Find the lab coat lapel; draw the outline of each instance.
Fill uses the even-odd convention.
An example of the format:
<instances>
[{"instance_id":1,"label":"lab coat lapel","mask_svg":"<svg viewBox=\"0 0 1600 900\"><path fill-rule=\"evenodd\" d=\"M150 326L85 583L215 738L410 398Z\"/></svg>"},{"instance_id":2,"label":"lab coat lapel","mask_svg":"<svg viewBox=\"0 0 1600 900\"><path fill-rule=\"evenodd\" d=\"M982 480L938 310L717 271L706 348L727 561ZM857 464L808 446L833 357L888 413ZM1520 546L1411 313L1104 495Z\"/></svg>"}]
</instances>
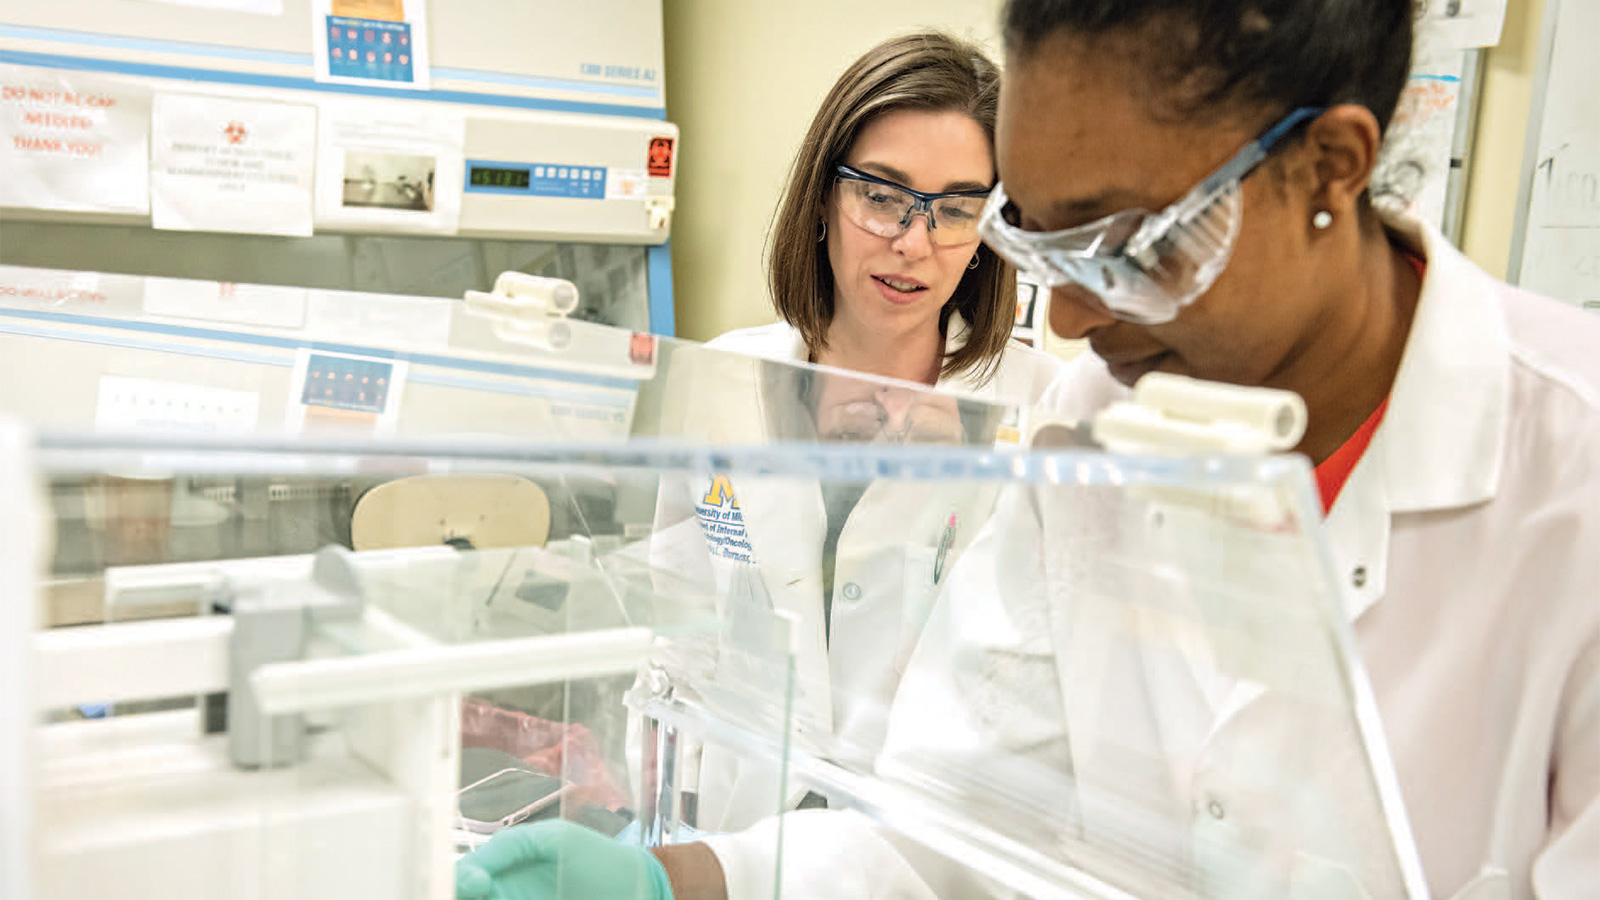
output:
<instances>
[{"instance_id":1,"label":"lab coat lapel","mask_svg":"<svg viewBox=\"0 0 1600 900\"><path fill-rule=\"evenodd\" d=\"M796 699L797 718L803 731L832 728L832 705L822 605L821 558L825 521L820 485L814 478L748 477L734 480L734 493L743 514L755 563L759 567L776 611L792 617L796 628L797 674L799 695Z\"/></svg>"},{"instance_id":2,"label":"lab coat lapel","mask_svg":"<svg viewBox=\"0 0 1600 900\"><path fill-rule=\"evenodd\" d=\"M1408 245L1426 257L1426 272L1412 327L1383 420L1324 521L1348 617L1354 622L1384 596L1388 577L1392 515L1463 507L1492 499L1498 487L1509 409L1509 336L1502 311L1494 304L1495 283L1464 258L1436 230L1408 219L1391 217L1385 221Z\"/></svg>"},{"instance_id":3,"label":"lab coat lapel","mask_svg":"<svg viewBox=\"0 0 1600 900\"><path fill-rule=\"evenodd\" d=\"M1427 273L1381 432L1388 431L1391 439L1383 454L1387 497L1397 513L1457 507L1491 500L1498 485L1509 411L1511 340L1496 296L1499 285L1475 267L1433 229L1407 220L1390 221L1403 237L1426 255Z\"/></svg>"}]
</instances>

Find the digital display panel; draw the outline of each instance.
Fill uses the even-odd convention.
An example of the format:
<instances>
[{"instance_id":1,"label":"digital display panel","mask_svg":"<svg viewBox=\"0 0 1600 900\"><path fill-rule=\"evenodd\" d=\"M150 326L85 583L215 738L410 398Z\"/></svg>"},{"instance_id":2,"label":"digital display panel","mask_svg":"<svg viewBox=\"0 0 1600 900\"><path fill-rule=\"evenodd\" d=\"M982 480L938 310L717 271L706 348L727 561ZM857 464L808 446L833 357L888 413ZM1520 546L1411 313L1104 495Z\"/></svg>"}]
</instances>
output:
<instances>
[{"instance_id":1,"label":"digital display panel","mask_svg":"<svg viewBox=\"0 0 1600 900\"><path fill-rule=\"evenodd\" d=\"M467 160L465 190L470 193L485 193L534 198L607 199L608 167L590 164L525 162L521 161Z\"/></svg>"},{"instance_id":2,"label":"digital display panel","mask_svg":"<svg viewBox=\"0 0 1600 900\"><path fill-rule=\"evenodd\" d=\"M525 168L496 168L473 166L469 172L469 186L515 189L527 189L530 185L530 171Z\"/></svg>"}]
</instances>

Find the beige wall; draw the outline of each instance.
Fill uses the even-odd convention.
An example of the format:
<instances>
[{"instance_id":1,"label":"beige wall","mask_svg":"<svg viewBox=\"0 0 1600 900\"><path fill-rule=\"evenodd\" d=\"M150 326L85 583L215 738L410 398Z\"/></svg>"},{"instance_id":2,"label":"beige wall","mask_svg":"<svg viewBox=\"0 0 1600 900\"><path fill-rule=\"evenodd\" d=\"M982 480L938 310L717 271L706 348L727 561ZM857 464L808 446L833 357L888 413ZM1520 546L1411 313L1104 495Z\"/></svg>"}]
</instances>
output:
<instances>
[{"instance_id":1,"label":"beige wall","mask_svg":"<svg viewBox=\"0 0 1600 900\"><path fill-rule=\"evenodd\" d=\"M1501 43L1487 52L1464 214L1461 249L1478 265L1497 277L1504 277L1509 258L1534 71L1537 66L1545 0L1509 0Z\"/></svg>"},{"instance_id":2,"label":"beige wall","mask_svg":"<svg viewBox=\"0 0 1600 900\"><path fill-rule=\"evenodd\" d=\"M865 49L893 34L931 25L986 43L998 58L997 23L1001 0L807 0L664 0L667 113L680 129L679 167L672 250L678 335L701 341L731 329L775 320L764 281L766 238L772 214L796 149L822 97L842 70Z\"/></svg>"}]
</instances>

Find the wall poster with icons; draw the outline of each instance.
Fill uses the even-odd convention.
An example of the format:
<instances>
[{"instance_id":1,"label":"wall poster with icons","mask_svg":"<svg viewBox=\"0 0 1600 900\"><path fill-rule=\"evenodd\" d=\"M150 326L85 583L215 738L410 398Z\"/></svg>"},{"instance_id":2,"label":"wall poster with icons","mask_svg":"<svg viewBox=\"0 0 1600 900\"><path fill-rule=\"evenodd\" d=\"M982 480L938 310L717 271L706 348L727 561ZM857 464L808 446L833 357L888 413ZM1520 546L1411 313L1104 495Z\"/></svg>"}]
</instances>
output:
<instances>
[{"instance_id":1,"label":"wall poster with icons","mask_svg":"<svg viewBox=\"0 0 1600 900\"><path fill-rule=\"evenodd\" d=\"M407 369L405 360L361 356L303 348L297 354L290 390L286 425L289 433L344 433L389 435L394 432Z\"/></svg>"},{"instance_id":2,"label":"wall poster with icons","mask_svg":"<svg viewBox=\"0 0 1600 900\"><path fill-rule=\"evenodd\" d=\"M317 81L424 90L430 87L427 43L426 4L421 0L312 0L312 23Z\"/></svg>"}]
</instances>

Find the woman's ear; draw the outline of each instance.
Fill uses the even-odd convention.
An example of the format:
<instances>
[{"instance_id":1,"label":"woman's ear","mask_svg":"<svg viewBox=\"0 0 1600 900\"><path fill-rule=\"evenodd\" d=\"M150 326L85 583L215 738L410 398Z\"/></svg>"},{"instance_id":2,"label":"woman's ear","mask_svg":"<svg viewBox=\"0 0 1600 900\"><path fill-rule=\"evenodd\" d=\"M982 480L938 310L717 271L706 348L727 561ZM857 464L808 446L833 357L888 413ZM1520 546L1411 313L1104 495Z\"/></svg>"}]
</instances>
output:
<instances>
[{"instance_id":1,"label":"woman's ear","mask_svg":"<svg viewBox=\"0 0 1600 900\"><path fill-rule=\"evenodd\" d=\"M1355 213L1376 165L1383 135L1375 116L1366 107L1354 104L1341 104L1330 108L1308 126L1305 139L1316 184L1311 201L1316 209L1329 211L1336 217Z\"/></svg>"}]
</instances>

